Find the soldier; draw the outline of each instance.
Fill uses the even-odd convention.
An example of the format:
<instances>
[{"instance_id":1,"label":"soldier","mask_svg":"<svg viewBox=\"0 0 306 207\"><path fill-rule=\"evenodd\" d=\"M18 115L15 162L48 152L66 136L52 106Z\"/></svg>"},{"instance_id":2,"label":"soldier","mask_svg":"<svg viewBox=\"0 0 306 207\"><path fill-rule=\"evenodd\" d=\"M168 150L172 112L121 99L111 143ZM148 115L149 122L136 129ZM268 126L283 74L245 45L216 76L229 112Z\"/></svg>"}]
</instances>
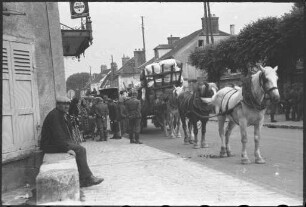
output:
<instances>
[{"instance_id":1,"label":"soldier","mask_svg":"<svg viewBox=\"0 0 306 207\"><path fill-rule=\"evenodd\" d=\"M94 109L96 116L96 122L98 130L100 135L100 139L97 141L107 141L107 117L109 113L107 104L103 103L103 99L100 97L97 98L97 103L94 108Z\"/></svg>"},{"instance_id":2,"label":"soldier","mask_svg":"<svg viewBox=\"0 0 306 207\"><path fill-rule=\"evenodd\" d=\"M298 89L297 96L298 94L297 107L297 120L295 121L301 121L299 120L303 119L303 86L302 86Z\"/></svg>"},{"instance_id":3,"label":"soldier","mask_svg":"<svg viewBox=\"0 0 306 207\"><path fill-rule=\"evenodd\" d=\"M109 103L108 107L109 109L109 116L111 121L113 136L111 139L121 139L120 132L119 119L120 119L119 115L120 117L119 111L119 107L116 100L115 101L111 100Z\"/></svg>"},{"instance_id":4,"label":"soldier","mask_svg":"<svg viewBox=\"0 0 306 207\"><path fill-rule=\"evenodd\" d=\"M137 99L138 94L137 90L132 90L131 93L131 98L127 100L125 105L126 105L127 114L129 121L129 133L130 143L142 144L143 143L139 141L140 126L141 120L141 105L140 100Z\"/></svg>"},{"instance_id":5,"label":"soldier","mask_svg":"<svg viewBox=\"0 0 306 207\"><path fill-rule=\"evenodd\" d=\"M127 132L126 127L127 127L126 123L127 113L124 101L125 101L123 97L120 97L118 102L119 112L119 120L120 124L121 136L122 136Z\"/></svg>"},{"instance_id":6,"label":"soldier","mask_svg":"<svg viewBox=\"0 0 306 207\"><path fill-rule=\"evenodd\" d=\"M289 91L291 86L287 83L285 84L284 85L283 97L281 101L282 105L285 115L286 121L292 120L290 118L290 114L291 106L289 100L290 96L289 98Z\"/></svg>"},{"instance_id":7,"label":"soldier","mask_svg":"<svg viewBox=\"0 0 306 207\"><path fill-rule=\"evenodd\" d=\"M296 85L293 85L292 88L289 93L289 101L292 107L292 113L291 111L292 121L296 121L296 119L298 115L297 113L299 112L297 111L298 105L298 94L297 90Z\"/></svg>"}]
</instances>

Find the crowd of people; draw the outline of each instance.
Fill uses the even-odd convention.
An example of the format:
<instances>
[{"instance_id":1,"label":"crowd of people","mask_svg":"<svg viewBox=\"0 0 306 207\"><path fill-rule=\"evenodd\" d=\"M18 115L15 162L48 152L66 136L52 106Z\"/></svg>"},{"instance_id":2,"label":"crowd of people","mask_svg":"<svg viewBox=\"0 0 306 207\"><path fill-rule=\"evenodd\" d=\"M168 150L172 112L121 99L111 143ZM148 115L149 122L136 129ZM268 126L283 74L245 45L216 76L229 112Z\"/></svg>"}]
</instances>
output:
<instances>
[{"instance_id":1,"label":"crowd of people","mask_svg":"<svg viewBox=\"0 0 306 207\"><path fill-rule=\"evenodd\" d=\"M137 90L132 90L130 91L120 91L119 99L110 99L107 95L103 95L103 97L97 96L90 96L79 99L75 97L71 101L69 111L70 119L72 120L73 130L73 136L76 142L83 142L89 139L93 139L97 141L107 141L109 133L113 135L109 139L121 139L126 133L130 138L132 143L142 143L139 141L140 123L141 115L140 102L137 98ZM128 131L133 130L135 135L134 135ZM132 122L128 122L130 118Z\"/></svg>"}]
</instances>

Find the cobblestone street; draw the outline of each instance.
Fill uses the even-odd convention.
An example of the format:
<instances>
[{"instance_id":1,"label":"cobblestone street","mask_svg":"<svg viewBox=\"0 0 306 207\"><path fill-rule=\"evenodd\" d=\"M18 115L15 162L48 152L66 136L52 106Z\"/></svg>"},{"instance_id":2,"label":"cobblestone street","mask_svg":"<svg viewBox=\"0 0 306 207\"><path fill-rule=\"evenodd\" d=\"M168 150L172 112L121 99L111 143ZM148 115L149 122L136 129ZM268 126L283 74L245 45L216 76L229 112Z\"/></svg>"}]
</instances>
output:
<instances>
[{"instance_id":1,"label":"cobblestone street","mask_svg":"<svg viewBox=\"0 0 306 207\"><path fill-rule=\"evenodd\" d=\"M145 145L131 145L128 139L124 139L118 140L110 140L107 142L97 142L89 141L82 144L87 148L89 165L95 175L103 177L105 179L103 183L99 185L81 189L82 193L82 205L243 205L279 205L283 204L288 205L301 205L303 202L271 191L256 185L233 177L172 154L161 151Z\"/></svg>"}]
</instances>

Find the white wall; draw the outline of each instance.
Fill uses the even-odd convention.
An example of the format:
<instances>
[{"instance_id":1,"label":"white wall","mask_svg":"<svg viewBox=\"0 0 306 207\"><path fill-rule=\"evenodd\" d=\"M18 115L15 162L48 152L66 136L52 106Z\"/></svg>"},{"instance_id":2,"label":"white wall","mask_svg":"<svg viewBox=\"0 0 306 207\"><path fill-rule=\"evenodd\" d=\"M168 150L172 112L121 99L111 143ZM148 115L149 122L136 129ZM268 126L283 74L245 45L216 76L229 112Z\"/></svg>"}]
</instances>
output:
<instances>
[{"instance_id":1,"label":"white wall","mask_svg":"<svg viewBox=\"0 0 306 207\"><path fill-rule=\"evenodd\" d=\"M134 74L136 75L124 76L118 76L119 80L119 90L121 90L125 89L124 87L124 83L127 88L129 84L134 83L134 85L139 84L140 82L140 78L139 74Z\"/></svg>"}]
</instances>

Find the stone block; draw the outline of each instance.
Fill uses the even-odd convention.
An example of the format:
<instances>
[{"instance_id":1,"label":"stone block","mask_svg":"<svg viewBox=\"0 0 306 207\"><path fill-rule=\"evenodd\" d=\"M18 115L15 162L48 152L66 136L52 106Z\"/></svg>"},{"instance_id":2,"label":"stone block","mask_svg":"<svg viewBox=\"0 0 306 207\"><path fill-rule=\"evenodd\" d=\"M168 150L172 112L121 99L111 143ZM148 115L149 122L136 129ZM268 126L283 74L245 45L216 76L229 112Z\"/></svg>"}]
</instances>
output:
<instances>
[{"instance_id":1,"label":"stone block","mask_svg":"<svg viewBox=\"0 0 306 207\"><path fill-rule=\"evenodd\" d=\"M41 165L39 174L36 178L36 192L37 204L62 201L69 200L80 201L80 192L79 175L77 166L76 161L74 157L66 153L46 153L44 156L42 165Z\"/></svg>"}]
</instances>

